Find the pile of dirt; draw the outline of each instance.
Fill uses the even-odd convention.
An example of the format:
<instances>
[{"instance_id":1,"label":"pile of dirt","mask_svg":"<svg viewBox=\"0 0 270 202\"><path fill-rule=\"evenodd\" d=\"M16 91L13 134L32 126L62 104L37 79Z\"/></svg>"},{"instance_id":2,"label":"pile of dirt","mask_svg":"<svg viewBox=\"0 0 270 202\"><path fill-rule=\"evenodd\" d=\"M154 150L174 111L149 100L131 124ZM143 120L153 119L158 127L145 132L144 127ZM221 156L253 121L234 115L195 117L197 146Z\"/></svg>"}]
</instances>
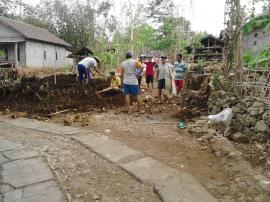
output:
<instances>
[{"instance_id":1,"label":"pile of dirt","mask_svg":"<svg viewBox=\"0 0 270 202\"><path fill-rule=\"evenodd\" d=\"M124 98L121 92L118 96L103 97L94 93L92 88L89 88L89 84L80 85L77 83L75 74L59 74L55 80L55 75L48 76L41 78L35 76L33 77L27 77L23 76L18 84L6 93L7 94L0 99L0 110L7 113L10 112L27 112L27 117L36 118L36 116L46 117L53 113L63 110L71 110L88 111L92 108L104 108L102 107L110 108L113 106L120 106L124 104ZM97 92L109 86L109 81L100 78L95 80Z\"/></svg>"},{"instance_id":2,"label":"pile of dirt","mask_svg":"<svg viewBox=\"0 0 270 202\"><path fill-rule=\"evenodd\" d=\"M181 119L197 117L203 115L207 114L208 105L208 101L211 91L209 84L209 83L211 79L209 74L195 74L191 72L187 75L186 83L186 87L183 92L181 97L177 102L177 103L180 107L180 111L179 111L178 115Z\"/></svg>"}]
</instances>

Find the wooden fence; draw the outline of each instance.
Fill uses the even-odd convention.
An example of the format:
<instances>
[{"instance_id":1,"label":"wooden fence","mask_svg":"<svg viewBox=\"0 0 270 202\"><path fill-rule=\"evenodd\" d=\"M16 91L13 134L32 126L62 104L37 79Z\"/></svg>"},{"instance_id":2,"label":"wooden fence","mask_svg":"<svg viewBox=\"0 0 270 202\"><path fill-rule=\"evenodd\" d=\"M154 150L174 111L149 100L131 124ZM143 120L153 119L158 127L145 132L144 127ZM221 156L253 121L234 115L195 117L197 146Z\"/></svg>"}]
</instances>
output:
<instances>
[{"instance_id":1,"label":"wooden fence","mask_svg":"<svg viewBox=\"0 0 270 202\"><path fill-rule=\"evenodd\" d=\"M235 84L237 85L234 86L240 87L241 91L241 95L242 97L251 96L257 98L257 99L266 101L270 103L270 68L262 68L252 69L244 68L243 70L243 74L242 81Z\"/></svg>"}]
</instances>

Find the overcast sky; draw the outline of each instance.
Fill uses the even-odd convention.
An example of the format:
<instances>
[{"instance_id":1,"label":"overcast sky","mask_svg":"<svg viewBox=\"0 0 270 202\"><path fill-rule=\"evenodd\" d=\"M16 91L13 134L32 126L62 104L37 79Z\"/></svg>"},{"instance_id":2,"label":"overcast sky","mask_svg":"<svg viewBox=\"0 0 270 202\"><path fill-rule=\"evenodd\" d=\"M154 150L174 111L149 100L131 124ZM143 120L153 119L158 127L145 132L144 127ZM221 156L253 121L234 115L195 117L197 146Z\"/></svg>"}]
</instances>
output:
<instances>
[{"instance_id":1,"label":"overcast sky","mask_svg":"<svg viewBox=\"0 0 270 202\"><path fill-rule=\"evenodd\" d=\"M220 30L224 29L224 14L225 0L174 0L177 6L179 14L187 19L191 21L192 30L197 31L206 31L211 34L218 35ZM124 0L114 0L115 4L115 13L120 12L121 1L126 1ZM34 5L40 2L40 0L22 0L27 3ZM146 2L148 0L132 0L133 3L140 1L140 3ZM241 0L241 4L248 4L249 0ZM258 5L256 11L259 14L261 5ZM191 2L193 2L192 4L191 6Z\"/></svg>"}]
</instances>

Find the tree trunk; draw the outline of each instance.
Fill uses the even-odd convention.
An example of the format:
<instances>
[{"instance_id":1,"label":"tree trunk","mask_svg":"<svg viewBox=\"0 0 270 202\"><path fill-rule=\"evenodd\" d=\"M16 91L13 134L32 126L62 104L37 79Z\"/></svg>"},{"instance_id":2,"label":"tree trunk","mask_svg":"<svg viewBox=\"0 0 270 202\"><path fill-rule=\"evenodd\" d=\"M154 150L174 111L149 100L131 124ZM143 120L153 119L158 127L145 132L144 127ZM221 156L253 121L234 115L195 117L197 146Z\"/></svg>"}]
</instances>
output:
<instances>
[{"instance_id":1,"label":"tree trunk","mask_svg":"<svg viewBox=\"0 0 270 202\"><path fill-rule=\"evenodd\" d=\"M242 50L243 50L242 43L242 22L241 9L240 0L236 0L236 9L237 13L236 26L236 42L235 55L235 59L236 65L234 75L234 92L237 96L241 96L241 87L238 85L241 85L242 80L243 68L243 58L242 60L243 55Z\"/></svg>"}]
</instances>

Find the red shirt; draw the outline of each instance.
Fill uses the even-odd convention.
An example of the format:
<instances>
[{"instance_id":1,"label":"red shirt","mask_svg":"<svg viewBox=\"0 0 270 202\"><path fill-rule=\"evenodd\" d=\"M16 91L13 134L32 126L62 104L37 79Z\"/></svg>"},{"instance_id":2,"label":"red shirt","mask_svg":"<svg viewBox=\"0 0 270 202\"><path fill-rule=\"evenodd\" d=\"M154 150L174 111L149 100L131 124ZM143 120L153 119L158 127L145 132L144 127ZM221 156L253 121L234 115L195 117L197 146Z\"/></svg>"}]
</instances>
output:
<instances>
[{"instance_id":1,"label":"red shirt","mask_svg":"<svg viewBox=\"0 0 270 202\"><path fill-rule=\"evenodd\" d=\"M146 70L145 75L149 76L153 76L154 74L154 67L156 64L156 62L148 61L149 62L145 62L146 68Z\"/></svg>"}]
</instances>

